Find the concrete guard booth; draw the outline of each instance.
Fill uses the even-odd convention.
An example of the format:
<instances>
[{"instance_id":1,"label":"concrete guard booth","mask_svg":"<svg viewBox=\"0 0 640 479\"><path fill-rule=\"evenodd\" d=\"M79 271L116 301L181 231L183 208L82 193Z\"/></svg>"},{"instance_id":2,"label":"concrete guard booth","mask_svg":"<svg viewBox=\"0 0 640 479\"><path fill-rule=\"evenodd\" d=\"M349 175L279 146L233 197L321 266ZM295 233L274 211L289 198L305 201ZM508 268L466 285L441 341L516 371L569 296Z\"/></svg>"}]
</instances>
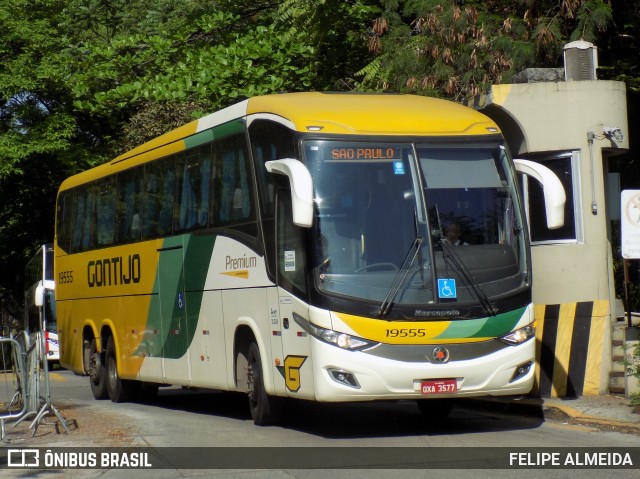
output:
<instances>
[{"instance_id":1,"label":"concrete guard booth","mask_svg":"<svg viewBox=\"0 0 640 479\"><path fill-rule=\"evenodd\" d=\"M609 159L629 149L625 83L596 80L597 59L595 46L579 40L565 46L565 67L557 69L529 69L515 76L513 84L493 85L487 94L473 98L468 104L492 118L501 128L514 158L531 160L547 166L561 179L566 191L565 222L563 227L551 230L546 228L544 202L541 185L531 177L520 176L531 236L533 269L533 298L537 323L537 394L541 397L574 397L604 394L608 391L609 374L612 368L611 343L612 322L617 320L612 261L611 220L619 218L619 177L609 173Z\"/></svg>"}]
</instances>

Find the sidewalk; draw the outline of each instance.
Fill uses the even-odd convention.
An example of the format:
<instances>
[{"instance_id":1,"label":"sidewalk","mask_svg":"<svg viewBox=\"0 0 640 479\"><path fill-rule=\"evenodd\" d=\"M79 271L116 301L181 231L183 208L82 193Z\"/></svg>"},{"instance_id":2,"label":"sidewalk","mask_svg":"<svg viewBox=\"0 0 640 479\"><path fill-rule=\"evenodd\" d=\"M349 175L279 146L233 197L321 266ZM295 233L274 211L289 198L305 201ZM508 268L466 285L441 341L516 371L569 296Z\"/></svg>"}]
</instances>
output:
<instances>
[{"instance_id":1,"label":"sidewalk","mask_svg":"<svg viewBox=\"0 0 640 479\"><path fill-rule=\"evenodd\" d=\"M640 435L640 406L632 406L631 400L622 396L603 395L577 398L573 399L559 398L546 398L542 400L545 418L558 419L563 415L569 420L582 423L588 423L593 425L608 426L609 428Z\"/></svg>"},{"instance_id":2,"label":"sidewalk","mask_svg":"<svg viewBox=\"0 0 640 479\"><path fill-rule=\"evenodd\" d=\"M574 398L523 398L519 399L507 398L474 399L468 401L484 403L485 407L506 412L512 412L538 417L545 420L589 425L594 427L637 435L640 435L640 406L632 406L631 400L622 396L606 395Z\"/></svg>"}]
</instances>

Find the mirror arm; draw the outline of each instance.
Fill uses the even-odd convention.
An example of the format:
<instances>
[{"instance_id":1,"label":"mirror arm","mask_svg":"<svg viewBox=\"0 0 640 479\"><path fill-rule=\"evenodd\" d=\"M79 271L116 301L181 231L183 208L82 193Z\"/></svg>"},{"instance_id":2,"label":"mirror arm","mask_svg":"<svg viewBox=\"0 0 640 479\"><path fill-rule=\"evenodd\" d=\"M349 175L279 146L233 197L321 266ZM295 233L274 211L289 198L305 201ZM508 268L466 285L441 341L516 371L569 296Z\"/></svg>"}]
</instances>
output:
<instances>
[{"instance_id":1,"label":"mirror arm","mask_svg":"<svg viewBox=\"0 0 640 479\"><path fill-rule=\"evenodd\" d=\"M313 202L313 182L309 171L304 164L295 159L287 158L264 162L268 173L282 174L288 177L291 191L293 219L293 223L299 226L308 228L312 226L314 209Z\"/></svg>"}]
</instances>

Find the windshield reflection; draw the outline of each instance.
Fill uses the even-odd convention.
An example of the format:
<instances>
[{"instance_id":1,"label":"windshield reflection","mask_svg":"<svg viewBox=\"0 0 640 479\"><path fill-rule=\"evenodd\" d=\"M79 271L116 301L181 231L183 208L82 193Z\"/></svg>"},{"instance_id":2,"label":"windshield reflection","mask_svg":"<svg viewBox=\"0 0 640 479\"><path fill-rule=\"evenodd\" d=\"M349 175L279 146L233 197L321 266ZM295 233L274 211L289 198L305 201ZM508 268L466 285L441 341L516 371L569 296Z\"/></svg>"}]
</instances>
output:
<instances>
[{"instance_id":1,"label":"windshield reflection","mask_svg":"<svg viewBox=\"0 0 640 479\"><path fill-rule=\"evenodd\" d=\"M305 160L314 180L316 211L314 223L315 241L314 275L319 289L327 294L360 298L385 304L391 294L394 304L414 305L444 302L478 302L478 284L489 297L504 294L523 285L526 279L521 220L512 178L504 151L496 145L448 145L315 140L304 142ZM449 246L458 246L456 257L461 266L453 269L442 252L445 240ZM450 285L457 285L456 294L445 298L438 294L438 278L446 278ZM402 266L414 245L417 237L426 240L415 260Z\"/></svg>"}]
</instances>

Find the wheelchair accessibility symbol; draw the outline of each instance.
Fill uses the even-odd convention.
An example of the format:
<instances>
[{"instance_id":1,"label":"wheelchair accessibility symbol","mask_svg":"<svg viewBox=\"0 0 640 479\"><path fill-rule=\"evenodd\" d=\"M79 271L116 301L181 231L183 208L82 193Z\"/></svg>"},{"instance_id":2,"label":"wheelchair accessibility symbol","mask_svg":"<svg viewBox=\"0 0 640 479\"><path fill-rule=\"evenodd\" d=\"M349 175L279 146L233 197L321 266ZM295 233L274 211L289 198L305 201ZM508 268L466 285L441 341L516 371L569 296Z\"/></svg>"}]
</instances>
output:
<instances>
[{"instance_id":1,"label":"wheelchair accessibility symbol","mask_svg":"<svg viewBox=\"0 0 640 479\"><path fill-rule=\"evenodd\" d=\"M438 294L439 298L453 299L457 297L456 283L455 279L438 279Z\"/></svg>"}]
</instances>

